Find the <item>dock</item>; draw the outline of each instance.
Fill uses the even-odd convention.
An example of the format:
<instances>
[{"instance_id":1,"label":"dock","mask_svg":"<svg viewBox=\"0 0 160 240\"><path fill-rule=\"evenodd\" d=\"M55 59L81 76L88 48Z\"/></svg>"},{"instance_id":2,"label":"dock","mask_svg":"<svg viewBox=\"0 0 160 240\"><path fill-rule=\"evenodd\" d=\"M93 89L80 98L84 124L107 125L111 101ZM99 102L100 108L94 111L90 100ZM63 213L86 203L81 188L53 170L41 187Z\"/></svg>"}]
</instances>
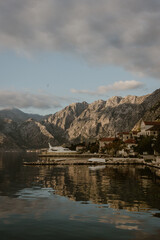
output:
<instances>
[{"instance_id":1,"label":"dock","mask_svg":"<svg viewBox=\"0 0 160 240\"><path fill-rule=\"evenodd\" d=\"M131 165L144 164L144 160L143 159L139 159L123 158L107 158L106 157L105 162L93 161L88 161L89 158L87 159L82 158L84 159L79 158L75 159L65 158L67 159L62 159L46 160L48 159L42 160L40 158L40 160L33 162L25 162L22 164L26 165L30 165L34 166L39 165Z\"/></svg>"},{"instance_id":2,"label":"dock","mask_svg":"<svg viewBox=\"0 0 160 240\"><path fill-rule=\"evenodd\" d=\"M57 152L59 153L53 152L45 152L47 153L42 153L38 155L41 158L55 158L59 157L58 158L62 157L69 158L88 158L97 157L99 158L104 157L108 157L108 155L106 154L100 154L96 153L96 154L87 153L83 154L82 152L82 154L78 153L71 153L63 152L61 153Z\"/></svg>"}]
</instances>

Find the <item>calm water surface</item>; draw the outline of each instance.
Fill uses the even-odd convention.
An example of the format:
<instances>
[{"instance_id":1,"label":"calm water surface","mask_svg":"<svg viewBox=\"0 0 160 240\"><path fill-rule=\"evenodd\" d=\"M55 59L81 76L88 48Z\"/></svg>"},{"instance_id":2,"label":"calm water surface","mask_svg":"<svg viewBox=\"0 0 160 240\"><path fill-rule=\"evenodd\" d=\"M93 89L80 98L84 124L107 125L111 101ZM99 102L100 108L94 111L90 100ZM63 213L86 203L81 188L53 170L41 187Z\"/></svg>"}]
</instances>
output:
<instances>
[{"instance_id":1,"label":"calm water surface","mask_svg":"<svg viewBox=\"0 0 160 240\"><path fill-rule=\"evenodd\" d=\"M46 239L59 240L68 239L107 240L118 239L147 240L160 239L160 178L157 177L156 170L147 168L143 166L132 167L124 166L102 166L98 167L78 166L23 166L22 161L24 159L30 161L36 159L36 155L32 154L0 153L0 240L10 240L14 239L18 240L29 239L39 240Z\"/></svg>"}]
</instances>

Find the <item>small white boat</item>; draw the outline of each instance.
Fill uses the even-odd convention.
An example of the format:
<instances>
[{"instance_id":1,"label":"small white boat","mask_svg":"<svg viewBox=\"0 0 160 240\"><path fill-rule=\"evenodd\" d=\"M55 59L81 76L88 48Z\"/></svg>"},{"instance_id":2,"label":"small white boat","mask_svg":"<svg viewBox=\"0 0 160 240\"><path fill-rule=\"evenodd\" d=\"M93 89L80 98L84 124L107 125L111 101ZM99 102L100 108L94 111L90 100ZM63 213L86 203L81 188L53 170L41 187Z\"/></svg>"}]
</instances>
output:
<instances>
[{"instance_id":1,"label":"small white boat","mask_svg":"<svg viewBox=\"0 0 160 240\"><path fill-rule=\"evenodd\" d=\"M50 143L49 142L49 147L48 152L52 152L65 153L76 153L76 151L73 151L67 148L61 147L63 146L58 146L52 147Z\"/></svg>"},{"instance_id":2,"label":"small white boat","mask_svg":"<svg viewBox=\"0 0 160 240\"><path fill-rule=\"evenodd\" d=\"M91 158L87 160L90 162L96 162L105 163L107 161L105 159L101 158Z\"/></svg>"}]
</instances>

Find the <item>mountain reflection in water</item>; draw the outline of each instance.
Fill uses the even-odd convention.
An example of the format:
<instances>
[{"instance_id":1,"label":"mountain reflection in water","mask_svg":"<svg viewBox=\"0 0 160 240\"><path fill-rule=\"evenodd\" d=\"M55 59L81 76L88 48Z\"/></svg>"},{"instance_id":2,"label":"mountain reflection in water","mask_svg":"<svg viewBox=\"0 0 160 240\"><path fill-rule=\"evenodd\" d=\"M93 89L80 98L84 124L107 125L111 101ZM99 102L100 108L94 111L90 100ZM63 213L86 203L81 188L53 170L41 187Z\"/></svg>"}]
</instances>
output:
<instances>
[{"instance_id":1,"label":"mountain reflection in water","mask_svg":"<svg viewBox=\"0 0 160 240\"><path fill-rule=\"evenodd\" d=\"M64 239L71 239L75 238L80 239L111 239L150 239L148 238L157 239L160 232L160 178L157 177L154 169L150 169L143 166L98 166L94 167L82 166L22 166L22 159L24 157L29 160L35 159L35 155L23 155L13 154L3 154L0 158L0 233L3 233L5 239L11 239L7 229L12 227L12 235L17 238L18 233L22 233L21 226L25 235L18 238L25 239L29 237L35 239L51 239L55 238ZM28 232L28 230L34 228L38 230Z\"/></svg>"}]
</instances>

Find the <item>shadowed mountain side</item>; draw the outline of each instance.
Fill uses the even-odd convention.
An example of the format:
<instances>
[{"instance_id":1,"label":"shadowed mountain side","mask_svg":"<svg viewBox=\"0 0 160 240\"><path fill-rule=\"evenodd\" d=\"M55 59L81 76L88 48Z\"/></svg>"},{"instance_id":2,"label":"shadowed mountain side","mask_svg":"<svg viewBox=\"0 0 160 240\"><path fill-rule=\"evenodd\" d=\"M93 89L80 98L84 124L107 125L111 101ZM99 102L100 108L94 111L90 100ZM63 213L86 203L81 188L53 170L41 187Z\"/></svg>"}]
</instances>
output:
<instances>
[{"instance_id":1,"label":"shadowed mountain side","mask_svg":"<svg viewBox=\"0 0 160 240\"><path fill-rule=\"evenodd\" d=\"M32 119L28 119L27 121L21 122L15 122L11 120L7 119L3 120L3 131L1 128L1 135L5 135L5 138L2 139L1 144L1 149L17 149L21 148L25 149L30 148L35 148L48 147L48 142L56 144L58 144L53 135L52 135L47 131L46 127L39 122L35 121Z\"/></svg>"},{"instance_id":2,"label":"shadowed mountain side","mask_svg":"<svg viewBox=\"0 0 160 240\"><path fill-rule=\"evenodd\" d=\"M0 110L0 118L2 119L6 118L10 119L14 121L24 121L30 118L34 118L32 119L39 121L44 118L44 116L36 114L31 114L25 113L22 111L16 108L8 108L6 109Z\"/></svg>"},{"instance_id":3,"label":"shadowed mountain side","mask_svg":"<svg viewBox=\"0 0 160 240\"><path fill-rule=\"evenodd\" d=\"M58 144L62 144L68 142L69 138L68 135L67 130L76 118L79 117L82 112L88 107L88 103L84 102L80 103L74 103L66 107L62 110L48 117L48 118L41 122L46 128L55 138L60 143Z\"/></svg>"},{"instance_id":4,"label":"shadowed mountain side","mask_svg":"<svg viewBox=\"0 0 160 240\"><path fill-rule=\"evenodd\" d=\"M143 117L144 120L150 119L151 121L160 119L160 99L159 102L158 102L154 105L150 109L146 111Z\"/></svg>"},{"instance_id":5,"label":"shadowed mountain side","mask_svg":"<svg viewBox=\"0 0 160 240\"><path fill-rule=\"evenodd\" d=\"M0 133L10 138L9 143L12 138L13 143L5 146L6 148L11 149L14 145L23 148L38 148L47 147L49 142L53 145L59 145L66 143L95 140L101 137L114 136L117 132L128 131L132 129L141 118L148 120L158 120L160 115L160 88L151 94L139 97L135 96L117 97L112 97L106 101L102 100L99 100L89 104L85 102L79 103L73 103L60 111L47 117L40 121L37 121L33 119L29 119L26 121L13 121L12 119L0 118ZM3 138L0 144L0 148L3 149L4 143Z\"/></svg>"}]
</instances>

